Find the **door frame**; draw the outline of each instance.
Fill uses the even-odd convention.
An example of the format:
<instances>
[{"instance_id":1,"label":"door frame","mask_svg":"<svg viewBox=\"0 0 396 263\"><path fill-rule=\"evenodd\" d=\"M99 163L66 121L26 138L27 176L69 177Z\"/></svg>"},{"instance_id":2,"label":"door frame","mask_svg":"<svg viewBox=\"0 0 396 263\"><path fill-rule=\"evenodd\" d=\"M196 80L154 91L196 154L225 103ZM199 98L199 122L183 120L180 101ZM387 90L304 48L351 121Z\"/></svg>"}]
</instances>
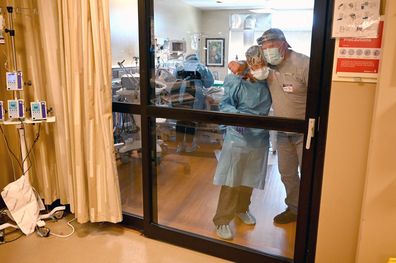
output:
<instances>
[{"instance_id":1,"label":"door frame","mask_svg":"<svg viewBox=\"0 0 396 263\"><path fill-rule=\"evenodd\" d=\"M140 86L141 104L137 105L113 102L113 112L122 112L141 115L143 191L143 218L129 214L125 214L123 223L127 226L143 230L145 236L215 256L234 261L265 262L290 262L290 259L272 255L242 246L171 228L155 223L157 221L156 160L155 123L154 118L171 118L183 120L192 120L221 124L242 126L303 133L305 142L309 118L314 118L316 122L314 136L310 150L304 150L304 157L302 168L304 175L301 179L298 221L296 235L294 262L314 262L319 214L320 200L326 141L334 47L334 41L331 37L331 24L334 0L316 0L314 7L314 23L312 33L311 57L306 115L305 120L296 120L274 117L243 116L235 114L226 114L219 112L186 110L158 107L151 105L149 101L153 91L150 87L150 78L154 70L154 49L150 44L154 43L153 28L154 23L153 0L138 0L139 40L140 64Z\"/></svg>"}]
</instances>

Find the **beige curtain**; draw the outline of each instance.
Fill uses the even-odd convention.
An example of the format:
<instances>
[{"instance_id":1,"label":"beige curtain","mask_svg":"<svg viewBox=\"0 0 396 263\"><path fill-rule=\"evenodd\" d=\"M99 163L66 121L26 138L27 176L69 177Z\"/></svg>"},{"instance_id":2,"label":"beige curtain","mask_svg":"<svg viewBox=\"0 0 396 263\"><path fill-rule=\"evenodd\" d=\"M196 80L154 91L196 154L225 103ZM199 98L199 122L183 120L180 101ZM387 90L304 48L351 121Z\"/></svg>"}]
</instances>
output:
<instances>
[{"instance_id":1,"label":"beige curtain","mask_svg":"<svg viewBox=\"0 0 396 263\"><path fill-rule=\"evenodd\" d=\"M56 123L32 127L27 127L28 148L32 143L34 137L40 131L40 138L31 156L33 167L30 171L30 177L47 204L59 198L62 203L68 203L79 222L96 221L120 222L122 218L119 184L113 149L111 93L111 57L108 0L60 0L54 1L42 0L22 1L12 2L20 10L16 15L15 23L17 40L18 60L26 77L32 80L33 86L24 92L25 100L46 99L56 118Z\"/></svg>"}]
</instances>

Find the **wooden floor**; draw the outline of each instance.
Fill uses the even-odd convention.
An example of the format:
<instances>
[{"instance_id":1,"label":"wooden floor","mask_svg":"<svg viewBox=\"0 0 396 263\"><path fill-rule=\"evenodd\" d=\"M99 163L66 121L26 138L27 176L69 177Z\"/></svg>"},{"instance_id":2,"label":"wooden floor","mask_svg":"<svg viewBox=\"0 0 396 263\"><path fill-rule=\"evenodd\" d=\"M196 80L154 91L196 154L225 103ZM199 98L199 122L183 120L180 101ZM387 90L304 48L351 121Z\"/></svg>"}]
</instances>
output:
<instances>
[{"instance_id":1,"label":"wooden floor","mask_svg":"<svg viewBox=\"0 0 396 263\"><path fill-rule=\"evenodd\" d=\"M212 220L216 208L220 186L214 186L212 182L217 163L214 152L221 149L220 144L209 143L205 144L200 144L200 148L194 153L176 153L176 146L170 142L167 151L163 153L157 170L158 212L158 223L164 225L216 239L215 229ZM257 219L257 223L254 227L245 225L236 217L230 225L234 233L234 238L231 242L264 252L285 257L292 258L294 253L295 235L296 224L277 225L273 223L273 217L285 209L284 201L285 192L278 173L276 155L270 154L265 190L254 190L250 209ZM141 159L135 151L131 156L128 163L119 162L118 166L122 198L123 210L138 215L143 215L142 194Z\"/></svg>"}]
</instances>

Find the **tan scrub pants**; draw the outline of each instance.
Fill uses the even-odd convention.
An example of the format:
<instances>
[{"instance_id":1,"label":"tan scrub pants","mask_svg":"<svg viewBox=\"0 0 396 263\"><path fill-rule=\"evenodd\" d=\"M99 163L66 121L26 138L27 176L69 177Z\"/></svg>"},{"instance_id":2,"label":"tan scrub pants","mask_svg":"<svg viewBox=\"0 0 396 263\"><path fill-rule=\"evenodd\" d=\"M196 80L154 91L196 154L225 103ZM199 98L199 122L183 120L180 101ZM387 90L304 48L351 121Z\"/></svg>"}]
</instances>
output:
<instances>
[{"instance_id":1,"label":"tan scrub pants","mask_svg":"<svg viewBox=\"0 0 396 263\"><path fill-rule=\"evenodd\" d=\"M222 185L221 189L218 202L217 209L216 213L213 219L213 221L216 226L229 224L234 217L236 213L242 213L248 211L253 188L244 186L233 187L223 186Z\"/></svg>"}]
</instances>

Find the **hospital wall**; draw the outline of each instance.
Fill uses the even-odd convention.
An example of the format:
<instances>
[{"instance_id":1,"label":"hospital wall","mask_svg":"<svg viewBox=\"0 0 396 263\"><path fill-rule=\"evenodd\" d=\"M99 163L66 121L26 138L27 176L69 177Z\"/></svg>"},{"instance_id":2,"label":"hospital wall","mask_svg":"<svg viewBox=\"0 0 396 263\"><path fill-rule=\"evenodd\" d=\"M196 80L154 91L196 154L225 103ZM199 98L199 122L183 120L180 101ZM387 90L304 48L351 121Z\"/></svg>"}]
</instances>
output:
<instances>
[{"instance_id":1,"label":"hospital wall","mask_svg":"<svg viewBox=\"0 0 396 263\"><path fill-rule=\"evenodd\" d=\"M154 0L154 33L155 37L164 38L171 40L186 40L187 44L187 54L192 53L191 42L193 34L200 32L201 16L201 12L200 10L188 5L182 1Z\"/></svg>"},{"instance_id":2,"label":"hospital wall","mask_svg":"<svg viewBox=\"0 0 396 263\"><path fill-rule=\"evenodd\" d=\"M382 54L378 84L366 84L350 82L333 82L331 89L327 143L326 149L316 256L316 263L348 262L369 263L386 262L389 257L396 257L396 101L396 68L394 64L396 60L396 32L394 28L396 21L396 1L382 1L382 13L386 12Z\"/></svg>"},{"instance_id":3,"label":"hospital wall","mask_svg":"<svg viewBox=\"0 0 396 263\"><path fill-rule=\"evenodd\" d=\"M111 35L112 61L113 67L118 67L117 62L126 59L124 66L129 66L133 65L133 56L139 56L138 21L138 9L137 0L110 0L110 25ZM201 11L186 4L182 1L178 0L177 5L174 1L156 0L154 2L155 17L154 22L154 35L156 38L173 40L186 40L187 44L187 53L191 53L191 38L194 33L200 32L201 16Z\"/></svg>"},{"instance_id":4,"label":"hospital wall","mask_svg":"<svg viewBox=\"0 0 396 263\"><path fill-rule=\"evenodd\" d=\"M113 67L118 67L116 63L125 59L124 66L131 66L133 57L138 57L139 55L138 21L138 13L137 0L132 0L128 1L124 0L109 0L110 18L111 44L112 52L112 63Z\"/></svg>"},{"instance_id":5,"label":"hospital wall","mask_svg":"<svg viewBox=\"0 0 396 263\"><path fill-rule=\"evenodd\" d=\"M202 31L204 34L204 38L224 38L225 44L225 52L224 56L225 60L227 60L228 56L229 30L229 18L232 13L236 13L231 11L204 11L202 14L202 20L203 22L202 27ZM220 81L224 79L227 73L227 61L225 63L225 67L209 67L210 70L218 72ZM205 58L204 54L202 57Z\"/></svg>"},{"instance_id":6,"label":"hospital wall","mask_svg":"<svg viewBox=\"0 0 396 263\"><path fill-rule=\"evenodd\" d=\"M187 53L194 52L191 48L191 38L194 33L201 33L200 43L201 57L201 62L204 63L205 59L205 38L225 38L225 67L210 67L210 70L218 72L220 81L224 78L227 73L227 65L228 51L227 46L229 34L229 16L233 13L238 12L238 10L218 11L202 11L187 5L180 0L175 1L155 0L154 5L155 14L154 21L154 36L159 39L180 40L186 40L187 44ZM112 61L113 67L118 67L117 62L126 59L124 66L134 65L132 60L134 56L139 56L138 35L138 31L137 0L128 1L122 0L112 0L110 4L110 17L112 52Z\"/></svg>"}]
</instances>

